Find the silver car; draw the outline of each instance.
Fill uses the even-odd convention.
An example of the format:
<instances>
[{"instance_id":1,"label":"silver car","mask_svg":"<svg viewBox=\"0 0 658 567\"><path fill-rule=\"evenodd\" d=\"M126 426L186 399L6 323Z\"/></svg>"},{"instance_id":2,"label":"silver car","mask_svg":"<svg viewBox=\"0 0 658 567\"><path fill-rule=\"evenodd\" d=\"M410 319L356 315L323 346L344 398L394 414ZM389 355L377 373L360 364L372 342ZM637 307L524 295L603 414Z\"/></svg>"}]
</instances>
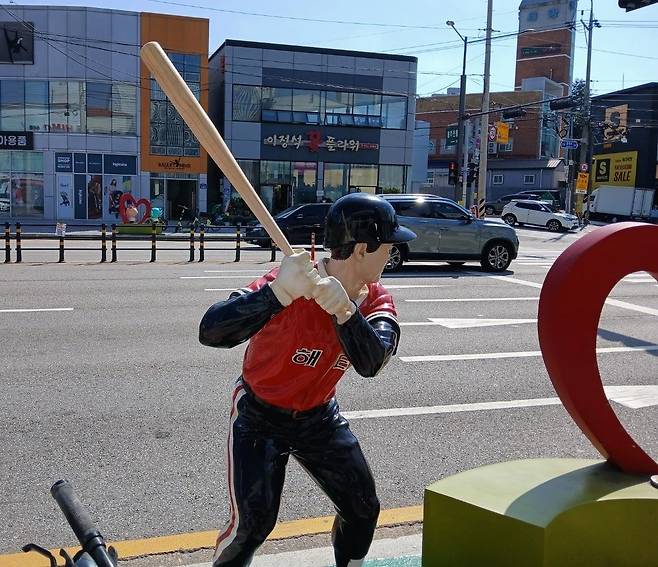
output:
<instances>
[{"instance_id":1,"label":"silver car","mask_svg":"<svg viewBox=\"0 0 658 567\"><path fill-rule=\"evenodd\" d=\"M400 224L414 231L418 235L415 240L393 248L386 271L395 271L400 269L406 260L436 260L445 261L452 265L461 265L468 261L479 261L484 270L498 272L506 270L513 259L517 258L519 242L515 229L498 221L477 219L465 209L451 200L428 195L410 194L397 194L393 195L381 195L395 208Z\"/></svg>"}]
</instances>

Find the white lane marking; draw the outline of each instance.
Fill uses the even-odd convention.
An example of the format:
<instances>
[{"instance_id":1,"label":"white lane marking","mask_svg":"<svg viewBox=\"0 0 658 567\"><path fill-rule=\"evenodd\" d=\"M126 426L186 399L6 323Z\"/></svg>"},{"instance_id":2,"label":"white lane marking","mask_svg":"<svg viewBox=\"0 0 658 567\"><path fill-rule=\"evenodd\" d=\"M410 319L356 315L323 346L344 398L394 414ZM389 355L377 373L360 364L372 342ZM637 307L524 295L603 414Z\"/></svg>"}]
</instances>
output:
<instances>
[{"instance_id":1,"label":"white lane marking","mask_svg":"<svg viewBox=\"0 0 658 567\"><path fill-rule=\"evenodd\" d=\"M382 284L387 290L396 289L432 289L444 287L449 287L449 284L438 284L434 285L428 284L427 285L421 284L405 284L395 285L397 284L390 285L383 282Z\"/></svg>"},{"instance_id":2,"label":"white lane marking","mask_svg":"<svg viewBox=\"0 0 658 567\"><path fill-rule=\"evenodd\" d=\"M235 288L207 288L203 290L207 292L219 292L234 291L237 289Z\"/></svg>"},{"instance_id":3,"label":"white lane marking","mask_svg":"<svg viewBox=\"0 0 658 567\"><path fill-rule=\"evenodd\" d=\"M518 284L535 288L540 289L542 288L542 284L525 280L520 279L508 276L487 275L489 278Z\"/></svg>"},{"instance_id":4,"label":"white lane marking","mask_svg":"<svg viewBox=\"0 0 658 567\"><path fill-rule=\"evenodd\" d=\"M365 410L342 413L344 417L351 420L374 418L424 415L467 412L542 406L561 405L560 399L556 397L525 399L505 401L479 402L475 403L399 408ZM604 388L608 399L630 408L635 409L658 405L658 386L648 385L640 385L638 386L608 386Z\"/></svg>"},{"instance_id":5,"label":"white lane marking","mask_svg":"<svg viewBox=\"0 0 658 567\"><path fill-rule=\"evenodd\" d=\"M496 359L517 358L542 357L541 351L521 351L519 352L507 352L487 353L465 354L441 355L407 356L403 356L399 357L402 362L438 362L455 361L478 360ZM658 351L658 345L650 345L639 347L604 347L596 349L598 354L613 353L638 352L643 352Z\"/></svg>"},{"instance_id":6,"label":"white lane marking","mask_svg":"<svg viewBox=\"0 0 658 567\"><path fill-rule=\"evenodd\" d=\"M204 273L235 273L256 274L265 274L267 270L204 270Z\"/></svg>"},{"instance_id":7,"label":"white lane marking","mask_svg":"<svg viewBox=\"0 0 658 567\"><path fill-rule=\"evenodd\" d=\"M604 388L609 399L629 408L636 409L658 405L658 386L654 385L633 385L629 386L608 386Z\"/></svg>"},{"instance_id":8,"label":"white lane marking","mask_svg":"<svg viewBox=\"0 0 658 567\"><path fill-rule=\"evenodd\" d=\"M658 316L658 309L655 309L637 305L622 301L608 298L606 301L607 304L629 310L639 312L646 314Z\"/></svg>"},{"instance_id":9,"label":"white lane marking","mask_svg":"<svg viewBox=\"0 0 658 567\"><path fill-rule=\"evenodd\" d=\"M0 313L18 313L39 312L56 312L73 311L75 308L36 308L32 309L0 309Z\"/></svg>"},{"instance_id":10,"label":"white lane marking","mask_svg":"<svg viewBox=\"0 0 658 567\"><path fill-rule=\"evenodd\" d=\"M179 276L179 279L236 279L234 280L241 279L247 279L240 275L237 275L233 276Z\"/></svg>"},{"instance_id":11,"label":"white lane marking","mask_svg":"<svg viewBox=\"0 0 658 567\"><path fill-rule=\"evenodd\" d=\"M538 319L490 319L468 318L429 318L427 322L400 322L399 326L441 326L452 329L459 329L483 327L509 325L528 323L536 323Z\"/></svg>"},{"instance_id":12,"label":"white lane marking","mask_svg":"<svg viewBox=\"0 0 658 567\"><path fill-rule=\"evenodd\" d=\"M504 297L500 298L456 298L434 299L405 299L404 302L417 303L423 303L427 302L432 303L436 302L441 303L458 302L484 302L495 301L493 302L502 301L538 301L540 297Z\"/></svg>"}]
</instances>

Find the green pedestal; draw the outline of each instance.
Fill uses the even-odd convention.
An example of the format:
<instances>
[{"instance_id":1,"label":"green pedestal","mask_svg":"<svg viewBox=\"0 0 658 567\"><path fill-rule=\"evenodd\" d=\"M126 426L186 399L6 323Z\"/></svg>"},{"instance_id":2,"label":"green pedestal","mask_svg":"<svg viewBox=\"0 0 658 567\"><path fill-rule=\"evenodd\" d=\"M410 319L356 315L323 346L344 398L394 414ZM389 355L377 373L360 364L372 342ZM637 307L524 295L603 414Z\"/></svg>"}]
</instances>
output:
<instances>
[{"instance_id":1,"label":"green pedestal","mask_svg":"<svg viewBox=\"0 0 658 567\"><path fill-rule=\"evenodd\" d=\"M658 489L650 485L649 478L624 474L602 461L575 459L539 459L507 462L475 469L438 481L425 490L423 538L423 567L643 567L658 566Z\"/></svg>"},{"instance_id":2,"label":"green pedestal","mask_svg":"<svg viewBox=\"0 0 658 567\"><path fill-rule=\"evenodd\" d=\"M121 224L117 225L117 232L120 234L131 234L148 235L152 234L152 226L149 224L138 224ZM156 225L156 234L160 234L162 231L162 227Z\"/></svg>"}]
</instances>

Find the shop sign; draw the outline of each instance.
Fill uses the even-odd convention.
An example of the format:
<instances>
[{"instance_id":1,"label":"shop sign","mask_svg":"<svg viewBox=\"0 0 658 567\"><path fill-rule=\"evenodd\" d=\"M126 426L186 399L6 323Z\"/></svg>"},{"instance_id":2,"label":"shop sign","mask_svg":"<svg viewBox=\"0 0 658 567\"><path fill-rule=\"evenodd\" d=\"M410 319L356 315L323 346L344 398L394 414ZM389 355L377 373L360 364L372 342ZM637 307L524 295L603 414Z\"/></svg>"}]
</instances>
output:
<instances>
[{"instance_id":1,"label":"shop sign","mask_svg":"<svg viewBox=\"0 0 658 567\"><path fill-rule=\"evenodd\" d=\"M136 174L136 156L126 155L104 154L104 172L107 174L115 174L132 175Z\"/></svg>"},{"instance_id":2,"label":"shop sign","mask_svg":"<svg viewBox=\"0 0 658 567\"><path fill-rule=\"evenodd\" d=\"M158 161L158 167L165 170L170 171L183 171L191 169L192 166L190 162L180 158L173 158L175 159L170 159Z\"/></svg>"},{"instance_id":3,"label":"shop sign","mask_svg":"<svg viewBox=\"0 0 658 567\"><path fill-rule=\"evenodd\" d=\"M557 43L542 45L525 47L521 48L521 57L534 57L551 55L562 54L562 46Z\"/></svg>"},{"instance_id":4,"label":"shop sign","mask_svg":"<svg viewBox=\"0 0 658 567\"><path fill-rule=\"evenodd\" d=\"M9 131L0 131L0 150L33 150L33 132Z\"/></svg>"},{"instance_id":5,"label":"shop sign","mask_svg":"<svg viewBox=\"0 0 658 567\"><path fill-rule=\"evenodd\" d=\"M637 151L595 155L594 157L595 161L593 186L606 185L633 187L635 186L637 162Z\"/></svg>"},{"instance_id":6,"label":"shop sign","mask_svg":"<svg viewBox=\"0 0 658 567\"><path fill-rule=\"evenodd\" d=\"M379 144L370 142L362 142L357 139L338 139L334 136L323 136L321 132L317 130L313 130L305 132L305 137L301 134L292 135L288 134L283 135L275 134L266 137L263 141L264 145L284 148L293 147L297 149L301 147L306 147L311 152L318 152L321 147L329 152L344 151L358 152L362 150L379 150Z\"/></svg>"},{"instance_id":7,"label":"shop sign","mask_svg":"<svg viewBox=\"0 0 658 567\"><path fill-rule=\"evenodd\" d=\"M628 130L627 126L628 122L628 105L626 104L606 108L605 112L604 129L604 142L608 142L615 141L628 134Z\"/></svg>"},{"instance_id":8,"label":"shop sign","mask_svg":"<svg viewBox=\"0 0 658 567\"><path fill-rule=\"evenodd\" d=\"M55 172L69 173L73 172L73 157L72 153L63 153L55 152Z\"/></svg>"},{"instance_id":9,"label":"shop sign","mask_svg":"<svg viewBox=\"0 0 658 567\"><path fill-rule=\"evenodd\" d=\"M577 177L576 188L577 193L585 193L587 192L589 177L589 173L579 172Z\"/></svg>"},{"instance_id":10,"label":"shop sign","mask_svg":"<svg viewBox=\"0 0 658 567\"><path fill-rule=\"evenodd\" d=\"M87 165L89 173L102 173L103 161L103 154L93 154L89 153L87 159Z\"/></svg>"},{"instance_id":11,"label":"shop sign","mask_svg":"<svg viewBox=\"0 0 658 567\"><path fill-rule=\"evenodd\" d=\"M446 133L446 147L451 147L456 145L458 141L459 129L458 125L447 126Z\"/></svg>"},{"instance_id":12,"label":"shop sign","mask_svg":"<svg viewBox=\"0 0 658 567\"><path fill-rule=\"evenodd\" d=\"M502 122L495 122L496 132L496 142L500 144L509 144L509 124Z\"/></svg>"},{"instance_id":13,"label":"shop sign","mask_svg":"<svg viewBox=\"0 0 658 567\"><path fill-rule=\"evenodd\" d=\"M86 173L87 163L87 155L83 153L74 153L74 173Z\"/></svg>"}]
</instances>

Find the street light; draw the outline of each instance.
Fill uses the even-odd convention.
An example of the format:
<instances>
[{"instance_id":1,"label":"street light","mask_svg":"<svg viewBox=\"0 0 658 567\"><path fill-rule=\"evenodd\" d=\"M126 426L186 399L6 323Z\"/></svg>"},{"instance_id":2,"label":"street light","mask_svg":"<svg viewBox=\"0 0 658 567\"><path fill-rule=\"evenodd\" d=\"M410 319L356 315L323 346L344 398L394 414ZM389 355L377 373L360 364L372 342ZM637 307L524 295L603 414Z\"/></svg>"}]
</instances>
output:
<instances>
[{"instance_id":1,"label":"street light","mask_svg":"<svg viewBox=\"0 0 658 567\"><path fill-rule=\"evenodd\" d=\"M448 20L445 24L453 29L464 43L462 72L460 82L459 108L458 121L457 162L458 163L462 156L462 149L465 142L464 121L466 86L466 58L468 38L462 35L457 29L454 21ZM464 180L468 161L469 160L465 159L462 167L458 169L460 170ZM456 187L458 183L459 174L457 177Z\"/></svg>"}]
</instances>

